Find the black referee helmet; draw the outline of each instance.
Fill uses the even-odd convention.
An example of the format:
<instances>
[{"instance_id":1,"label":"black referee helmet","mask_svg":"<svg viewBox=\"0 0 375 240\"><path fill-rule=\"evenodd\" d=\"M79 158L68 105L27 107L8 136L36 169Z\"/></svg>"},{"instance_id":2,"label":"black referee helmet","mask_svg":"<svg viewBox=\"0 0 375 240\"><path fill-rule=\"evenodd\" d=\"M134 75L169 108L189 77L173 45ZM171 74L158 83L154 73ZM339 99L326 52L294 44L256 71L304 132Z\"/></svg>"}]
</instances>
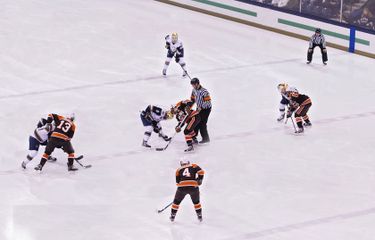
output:
<instances>
[{"instance_id":1,"label":"black referee helmet","mask_svg":"<svg viewBox=\"0 0 375 240\"><path fill-rule=\"evenodd\" d=\"M190 82L192 85L195 84L199 84L200 83L198 78L194 78L190 80L192 81Z\"/></svg>"}]
</instances>

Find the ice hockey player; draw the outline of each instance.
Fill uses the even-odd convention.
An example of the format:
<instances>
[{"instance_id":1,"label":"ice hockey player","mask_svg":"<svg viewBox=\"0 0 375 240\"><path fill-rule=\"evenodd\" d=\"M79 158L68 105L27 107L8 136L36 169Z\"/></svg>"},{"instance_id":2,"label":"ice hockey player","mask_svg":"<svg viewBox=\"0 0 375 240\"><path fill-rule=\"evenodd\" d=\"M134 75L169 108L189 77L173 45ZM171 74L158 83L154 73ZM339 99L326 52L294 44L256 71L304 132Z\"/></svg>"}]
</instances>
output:
<instances>
[{"instance_id":1,"label":"ice hockey player","mask_svg":"<svg viewBox=\"0 0 375 240\"><path fill-rule=\"evenodd\" d=\"M194 103L190 100L185 100L177 103L175 107L174 106L174 110L176 113L176 117L179 123L176 127L175 129L177 133L181 131L182 127L186 124L186 126L184 130L185 139L188 147L185 151L186 152L190 152L194 150L193 143L197 143L198 142L196 138L197 132L200 126L199 125L201 121L201 118L198 111L192 109L192 107Z\"/></svg>"},{"instance_id":2,"label":"ice hockey player","mask_svg":"<svg viewBox=\"0 0 375 240\"><path fill-rule=\"evenodd\" d=\"M199 221L202 221L202 210L200 202L200 196L199 187L202 183L204 176L204 170L196 164L192 164L188 161L186 159L182 159L180 162L181 167L177 169L176 173L176 177L177 191L176 191L171 210L171 214L170 219L173 223L180 204L186 195L189 194L192 200Z\"/></svg>"},{"instance_id":3,"label":"ice hockey player","mask_svg":"<svg viewBox=\"0 0 375 240\"><path fill-rule=\"evenodd\" d=\"M47 123L47 119L43 118L38 122L37 127L34 131L29 137L29 152L25 160L21 163L22 168L26 169L26 165L37 155L40 145L45 146L47 145L47 141L55 127L52 123ZM49 156L48 159L50 161L56 161L56 158Z\"/></svg>"},{"instance_id":4,"label":"ice hockey player","mask_svg":"<svg viewBox=\"0 0 375 240\"><path fill-rule=\"evenodd\" d=\"M166 142L171 140L171 138L164 134L161 126L160 121L164 120L171 119L173 118L173 114L172 111L166 111L161 108L161 107L153 105L148 105L146 109L141 112L140 116L145 129L142 146L149 148L151 148L151 147L148 143L149 138L151 137L152 131L159 134L159 137L163 138Z\"/></svg>"},{"instance_id":5,"label":"ice hockey player","mask_svg":"<svg viewBox=\"0 0 375 240\"><path fill-rule=\"evenodd\" d=\"M167 54L167 58L166 58L164 67L162 72L165 77L166 75L167 69L173 57L175 57L175 61L180 65L183 70L183 75L181 76L185 77L187 75L186 64L184 61L184 50L182 42L178 39L178 34L176 33L172 33L171 35L167 35L165 38L166 42L165 48L168 50Z\"/></svg>"},{"instance_id":6,"label":"ice hockey player","mask_svg":"<svg viewBox=\"0 0 375 240\"><path fill-rule=\"evenodd\" d=\"M277 119L278 122L281 122L285 117L285 111L286 107L289 103L289 100L287 96L286 95L286 89L288 88L288 84L284 83L279 83L277 87L279 92L280 92L282 98L280 102L279 109L280 115Z\"/></svg>"},{"instance_id":7,"label":"ice hockey player","mask_svg":"<svg viewBox=\"0 0 375 240\"><path fill-rule=\"evenodd\" d=\"M313 34L310 40L307 58L307 64L309 64L311 63L314 50L314 49L317 45L321 49L322 57L322 61L324 65L326 65L328 60L326 45L325 37L324 36L321 32L321 30L320 28L316 28L314 36Z\"/></svg>"},{"instance_id":8,"label":"ice hockey player","mask_svg":"<svg viewBox=\"0 0 375 240\"><path fill-rule=\"evenodd\" d=\"M293 87L288 87L286 91L286 94L290 100L288 112L287 114L287 118L291 117L294 111L294 116L296 120L297 126L298 126L297 133L303 133L304 131L304 127L302 126L310 126L312 125L307 114L307 113L312 105L312 102L308 95L301 94Z\"/></svg>"},{"instance_id":9,"label":"ice hockey player","mask_svg":"<svg viewBox=\"0 0 375 240\"><path fill-rule=\"evenodd\" d=\"M56 126L51 135L48 142L43 155L40 162L34 169L38 171L41 171L50 155L51 155L55 148L62 148L63 151L68 154L68 171L74 171L79 170L73 166L74 158L75 158L74 151L71 141L74 135L76 127L74 123L75 117L74 113L73 113L66 117L55 114L49 114L48 119L47 117L47 122L50 123L54 122L55 126Z\"/></svg>"}]
</instances>

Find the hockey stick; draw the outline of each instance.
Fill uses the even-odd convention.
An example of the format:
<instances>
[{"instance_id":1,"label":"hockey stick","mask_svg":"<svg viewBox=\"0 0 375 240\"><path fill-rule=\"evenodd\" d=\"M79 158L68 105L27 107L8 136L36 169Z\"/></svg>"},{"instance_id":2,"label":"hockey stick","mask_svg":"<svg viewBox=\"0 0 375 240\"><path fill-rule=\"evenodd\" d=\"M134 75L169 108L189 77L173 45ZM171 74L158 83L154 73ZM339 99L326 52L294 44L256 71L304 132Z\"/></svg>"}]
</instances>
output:
<instances>
[{"instance_id":1,"label":"hockey stick","mask_svg":"<svg viewBox=\"0 0 375 240\"><path fill-rule=\"evenodd\" d=\"M297 131L293 118L291 116L291 120L295 131L296 134L297 132Z\"/></svg>"},{"instance_id":2,"label":"hockey stick","mask_svg":"<svg viewBox=\"0 0 375 240\"><path fill-rule=\"evenodd\" d=\"M156 151L162 151L166 150L172 141L177 132L175 132L165 147L159 148L155 148Z\"/></svg>"},{"instance_id":3,"label":"hockey stick","mask_svg":"<svg viewBox=\"0 0 375 240\"><path fill-rule=\"evenodd\" d=\"M182 66L180 65L185 74L187 75L190 80L192 79L188 73L186 69L185 71L184 67L183 69Z\"/></svg>"},{"instance_id":4,"label":"hockey stick","mask_svg":"<svg viewBox=\"0 0 375 240\"><path fill-rule=\"evenodd\" d=\"M162 209L156 211L159 213L163 212L163 211L173 204L173 202L170 203Z\"/></svg>"},{"instance_id":5,"label":"hockey stick","mask_svg":"<svg viewBox=\"0 0 375 240\"><path fill-rule=\"evenodd\" d=\"M82 167L85 168L90 168L93 166L91 165L84 165L78 161L81 160L83 157L83 155L81 155L76 158L73 159Z\"/></svg>"},{"instance_id":6,"label":"hockey stick","mask_svg":"<svg viewBox=\"0 0 375 240\"><path fill-rule=\"evenodd\" d=\"M188 72L184 70L184 71L190 80L192 80L192 79L188 73Z\"/></svg>"},{"instance_id":7,"label":"hockey stick","mask_svg":"<svg viewBox=\"0 0 375 240\"><path fill-rule=\"evenodd\" d=\"M170 144L177 133L176 131L171 138L171 139L164 148L155 148L157 152L158 151L163 151L167 149ZM181 121L177 127L182 127L185 123L186 120L188 116L188 114L186 114L186 115L182 121Z\"/></svg>"}]
</instances>

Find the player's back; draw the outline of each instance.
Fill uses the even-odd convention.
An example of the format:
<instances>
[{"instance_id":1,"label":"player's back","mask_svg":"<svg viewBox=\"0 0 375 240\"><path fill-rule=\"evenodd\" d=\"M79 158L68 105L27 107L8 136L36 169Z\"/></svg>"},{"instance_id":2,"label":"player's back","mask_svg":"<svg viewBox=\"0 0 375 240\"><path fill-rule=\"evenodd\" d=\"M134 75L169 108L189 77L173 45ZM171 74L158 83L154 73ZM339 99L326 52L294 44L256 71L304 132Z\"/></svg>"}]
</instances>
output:
<instances>
[{"instance_id":1,"label":"player's back","mask_svg":"<svg viewBox=\"0 0 375 240\"><path fill-rule=\"evenodd\" d=\"M300 105L304 103L306 102L304 101L308 100L310 103L311 101L309 100L309 96L302 94L298 94L298 96L294 96L292 95L291 99L296 102Z\"/></svg>"},{"instance_id":2,"label":"player's back","mask_svg":"<svg viewBox=\"0 0 375 240\"><path fill-rule=\"evenodd\" d=\"M62 116L56 114L52 114L53 121L54 121L56 126L51 136L52 137L61 139L66 141L70 141L72 137L73 138L76 126L75 125L70 119L65 118Z\"/></svg>"},{"instance_id":3,"label":"player's back","mask_svg":"<svg viewBox=\"0 0 375 240\"><path fill-rule=\"evenodd\" d=\"M191 186L196 187L198 186L197 178L197 174L202 174L202 176L204 172L203 171L198 165L194 164L188 164L190 165L183 166L176 171L176 182L178 187L187 187Z\"/></svg>"}]
</instances>

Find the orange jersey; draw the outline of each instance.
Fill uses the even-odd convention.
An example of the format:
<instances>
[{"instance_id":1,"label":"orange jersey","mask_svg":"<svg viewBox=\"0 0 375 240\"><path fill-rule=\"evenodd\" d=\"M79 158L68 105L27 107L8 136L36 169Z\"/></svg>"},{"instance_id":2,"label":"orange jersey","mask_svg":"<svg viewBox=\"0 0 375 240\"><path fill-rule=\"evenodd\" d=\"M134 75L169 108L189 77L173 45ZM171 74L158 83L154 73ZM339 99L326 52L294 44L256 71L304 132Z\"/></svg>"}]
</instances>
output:
<instances>
[{"instance_id":1,"label":"orange jersey","mask_svg":"<svg viewBox=\"0 0 375 240\"><path fill-rule=\"evenodd\" d=\"M197 188L199 184L198 184L197 180L200 179L202 180L204 175L204 170L201 169L198 165L194 164L190 164L181 167L176 170L176 183L178 187L188 187L192 186Z\"/></svg>"},{"instance_id":2,"label":"orange jersey","mask_svg":"<svg viewBox=\"0 0 375 240\"><path fill-rule=\"evenodd\" d=\"M54 121L56 126L53 132L52 133L51 137L58 138L66 141L70 141L73 137L75 132L76 127L74 123L71 120L59 115L55 114L49 114L47 121L51 121L50 122Z\"/></svg>"}]
</instances>

